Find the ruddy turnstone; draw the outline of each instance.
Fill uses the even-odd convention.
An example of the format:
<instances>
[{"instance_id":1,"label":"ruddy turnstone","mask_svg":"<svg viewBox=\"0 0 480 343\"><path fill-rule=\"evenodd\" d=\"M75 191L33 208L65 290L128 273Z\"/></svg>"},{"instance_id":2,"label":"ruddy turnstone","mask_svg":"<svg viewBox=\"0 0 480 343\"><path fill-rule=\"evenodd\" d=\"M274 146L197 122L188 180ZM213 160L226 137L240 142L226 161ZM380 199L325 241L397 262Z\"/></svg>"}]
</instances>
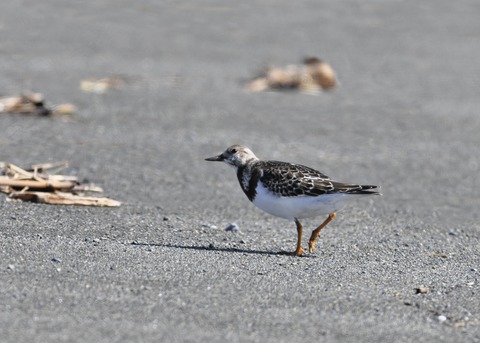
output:
<instances>
[{"instance_id":1,"label":"ruddy turnstone","mask_svg":"<svg viewBox=\"0 0 480 343\"><path fill-rule=\"evenodd\" d=\"M349 201L367 195L380 195L375 185L362 185L336 182L323 173L306 166L286 162L261 160L247 147L240 145L232 145L221 154L217 156L206 158L206 161L222 161L234 167L241 187L250 201L261 209L273 215L294 221L297 229L297 243L294 255L301 256L304 252L301 245L303 227L299 219L329 214L325 221L312 231L309 241L309 252L313 251L321 230L336 217L336 213Z\"/></svg>"}]
</instances>

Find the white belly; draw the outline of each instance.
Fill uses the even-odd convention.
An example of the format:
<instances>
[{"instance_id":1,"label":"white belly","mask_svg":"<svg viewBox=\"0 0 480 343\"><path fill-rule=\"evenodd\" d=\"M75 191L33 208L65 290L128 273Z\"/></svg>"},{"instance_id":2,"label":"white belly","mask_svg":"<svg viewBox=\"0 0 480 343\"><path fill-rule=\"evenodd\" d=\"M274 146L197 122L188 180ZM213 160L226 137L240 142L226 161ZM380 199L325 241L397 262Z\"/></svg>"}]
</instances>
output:
<instances>
[{"instance_id":1,"label":"white belly","mask_svg":"<svg viewBox=\"0 0 480 343\"><path fill-rule=\"evenodd\" d=\"M329 214L338 211L343 208L346 202L352 198L356 198L358 196L347 194L327 194L314 197L312 196L298 196L288 197L276 196L270 192L259 182L256 196L253 201L256 206L270 214L283 218L293 220L296 218L300 219Z\"/></svg>"}]
</instances>

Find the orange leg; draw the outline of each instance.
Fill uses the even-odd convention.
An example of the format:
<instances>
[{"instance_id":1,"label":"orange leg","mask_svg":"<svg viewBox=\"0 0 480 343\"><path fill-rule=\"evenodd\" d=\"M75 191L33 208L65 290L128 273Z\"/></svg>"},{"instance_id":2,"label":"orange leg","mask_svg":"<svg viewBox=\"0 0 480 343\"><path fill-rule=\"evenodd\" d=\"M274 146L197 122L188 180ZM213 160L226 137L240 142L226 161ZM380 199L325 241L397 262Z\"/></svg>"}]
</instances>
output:
<instances>
[{"instance_id":1,"label":"orange leg","mask_svg":"<svg viewBox=\"0 0 480 343\"><path fill-rule=\"evenodd\" d=\"M300 222L295 217L295 221L297 228L297 247L295 253L294 251L294 255L299 256L301 256L304 252L303 248L301 246L302 242L302 234L303 228Z\"/></svg>"},{"instance_id":2,"label":"orange leg","mask_svg":"<svg viewBox=\"0 0 480 343\"><path fill-rule=\"evenodd\" d=\"M321 230L327 225L336 217L336 213L334 212L330 214L329 214L328 218L313 231L312 232L309 242L309 252L311 253L314 249L316 242Z\"/></svg>"}]
</instances>

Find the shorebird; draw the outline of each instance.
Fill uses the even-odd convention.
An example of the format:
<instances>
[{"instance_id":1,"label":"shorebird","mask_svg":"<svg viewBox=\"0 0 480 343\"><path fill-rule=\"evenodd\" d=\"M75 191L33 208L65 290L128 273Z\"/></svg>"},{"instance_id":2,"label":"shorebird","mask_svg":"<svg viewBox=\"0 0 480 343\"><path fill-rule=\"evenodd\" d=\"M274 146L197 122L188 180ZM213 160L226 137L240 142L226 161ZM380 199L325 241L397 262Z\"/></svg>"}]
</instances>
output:
<instances>
[{"instance_id":1,"label":"shorebird","mask_svg":"<svg viewBox=\"0 0 480 343\"><path fill-rule=\"evenodd\" d=\"M240 145L232 145L221 154L210 158L206 158L206 161L215 161L224 162L234 168L242 190L253 204L269 214L294 221L297 229L297 242L294 254L299 256L305 253L302 247L302 235L303 227L299 220L322 215L329 215L311 234L308 245L310 253L314 250L320 231L328 225L336 216L336 212L343 208L348 201L369 195L379 195L378 187L373 185L363 185L337 182L319 171L303 165L277 161L260 160L248 147Z\"/></svg>"}]
</instances>

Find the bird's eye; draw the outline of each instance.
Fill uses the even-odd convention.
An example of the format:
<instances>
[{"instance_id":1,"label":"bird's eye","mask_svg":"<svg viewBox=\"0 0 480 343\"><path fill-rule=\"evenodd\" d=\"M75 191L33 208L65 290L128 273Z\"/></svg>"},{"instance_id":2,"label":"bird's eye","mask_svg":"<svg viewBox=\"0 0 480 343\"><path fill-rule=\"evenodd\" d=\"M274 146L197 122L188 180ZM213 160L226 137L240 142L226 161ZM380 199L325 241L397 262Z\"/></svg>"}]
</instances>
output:
<instances>
[{"instance_id":1,"label":"bird's eye","mask_svg":"<svg viewBox=\"0 0 480 343\"><path fill-rule=\"evenodd\" d=\"M230 150L230 153L235 154L237 151L237 149L233 148Z\"/></svg>"}]
</instances>

